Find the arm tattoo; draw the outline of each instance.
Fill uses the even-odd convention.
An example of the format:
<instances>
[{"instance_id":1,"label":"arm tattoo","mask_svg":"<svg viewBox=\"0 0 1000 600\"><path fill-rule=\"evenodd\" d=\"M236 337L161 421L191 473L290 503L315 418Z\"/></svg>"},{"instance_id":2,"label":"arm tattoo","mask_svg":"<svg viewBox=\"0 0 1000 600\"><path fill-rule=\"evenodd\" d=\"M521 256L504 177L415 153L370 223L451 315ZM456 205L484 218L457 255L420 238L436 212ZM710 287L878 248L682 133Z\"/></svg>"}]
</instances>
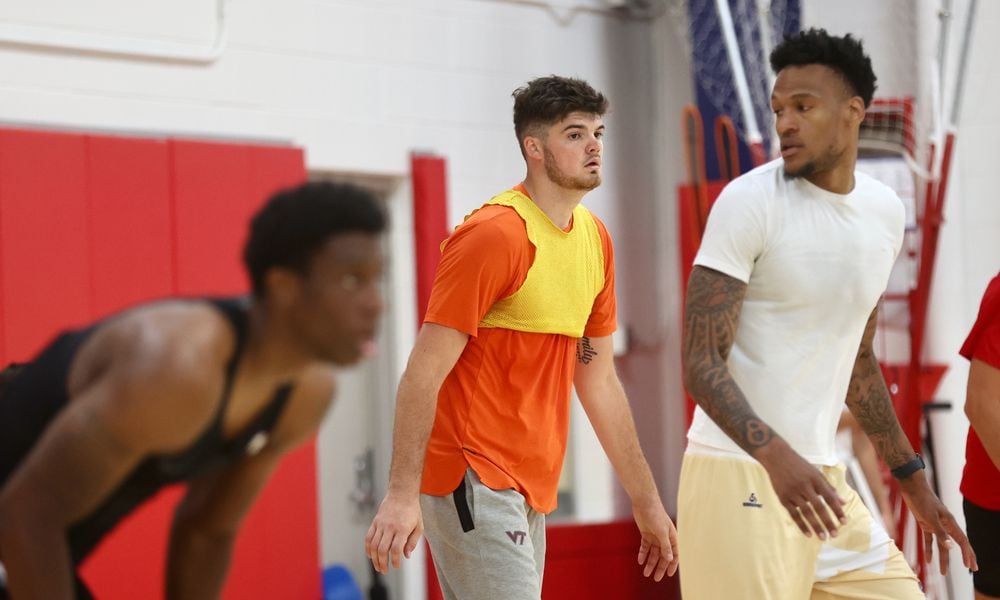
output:
<instances>
[{"instance_id":1,"label":"arm tattoo","mask_svg":"<svg viewBox=\"0 0 1000 600\"><path fill-rule=\"evenodd\" d=\"M593 348L589 337L584 336L579 341L577 345L577 359L580 364L589 364L597 354L596 350Z\"/></svg>"},{"instance_id":2,"label":"arm tattoo","mask_svg":"<svg viewBox=\"0 0 1000 600\"><path fill-rule=\"evenodd\" d=\"M682 355L686 388L697 403L729 437L749 454L771 442L776 435L771 428L756 415L730 374L726 362L734 340L740 312L747 285L736 279L704 267L694 266L688 284L685 308Z\"/></svg>"},{"instance_id":3,"label":"arm tattoo","mask_svg":"<svg viewBox=\"0 0 1000 600\"><path fill-rule=\"evenodd\" d=\"M871 315L867 324L852 373L846 401L849 408L875 447L879 455L891 469L908 462L913 456L914 451L900 426L878 362L872 347L877 317L877 308Z\"/></svg>"}]
</instances>

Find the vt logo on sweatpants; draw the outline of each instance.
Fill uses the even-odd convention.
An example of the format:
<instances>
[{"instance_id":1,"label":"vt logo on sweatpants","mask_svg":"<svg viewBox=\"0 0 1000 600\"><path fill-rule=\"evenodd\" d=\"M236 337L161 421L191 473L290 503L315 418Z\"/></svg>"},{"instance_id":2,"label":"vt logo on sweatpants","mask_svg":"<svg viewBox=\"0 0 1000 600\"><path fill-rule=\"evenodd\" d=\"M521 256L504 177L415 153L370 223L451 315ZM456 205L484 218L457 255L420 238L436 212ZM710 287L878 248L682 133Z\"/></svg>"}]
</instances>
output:
<instances>
[{"instance_id":1,"label":"vt logo on sweatpants","mask_svg":"<svg viewBox=\"0 0 1000 600\"><path fill-rule=\"evenodd\" d=\"M524 540L526 536L526 532L522 531L506 531L507 536L517 545L523 545Z\"/></svg>"}]
</instances>

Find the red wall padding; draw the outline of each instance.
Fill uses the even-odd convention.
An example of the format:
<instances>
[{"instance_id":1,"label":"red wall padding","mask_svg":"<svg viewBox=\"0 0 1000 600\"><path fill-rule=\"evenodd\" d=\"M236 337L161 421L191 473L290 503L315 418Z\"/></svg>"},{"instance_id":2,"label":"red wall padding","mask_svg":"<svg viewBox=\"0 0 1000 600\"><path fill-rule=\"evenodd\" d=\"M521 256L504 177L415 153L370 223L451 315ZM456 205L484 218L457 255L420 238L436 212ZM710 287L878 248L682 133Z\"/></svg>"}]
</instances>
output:
<instances>
[{"instance_id":1,"label":"red wall padding","mask_svg":"<svg viewBox=\"0 0 1000 600\"><path fill-rule=\"evenodd\" d=\"M546 557L543 581L542 598L549 600L676 600L680 598L678 575L657 582L642 576L642 567L636 562L640 540L638 529L633 521L617 521L609 523L576 525L572 524L548 525L546 532ZM430 559L428 595L428 600L442 600L442 596Z\"/></svg>"},{"instance_id":2,"label":"red wall padding","mask_svg":"<svg viewBox=\"0 0 1000 600\"><path fill-rule=\"evenodd\" d=\"M411 170L413 193L415 252L418 313L417 311L418 324L422 323L428 304L431 289L440 257L440 243L448 237L447 218L446 168L445 159L441 157L413 154L411 158Z\"/></svg>"},{"instance_id":3,"label":"red wall padding","mask_svg":"<svg viewBox=\"0 0 1000 600\"><path fill-rule=\"evenodd\" d=\"M190 141L177 141L171 144L176 236L176 251L177 291L183 295L198 293L228 294L246 289L245 277L234 265L240 265L240 250L248 218L260 200L251 196L248 178L250 167L249 152L247 147Z\"/></svg>"},{"instance_id":4,"label":"red wall padding","mask_svg":"<svg viewBox=\"0 0 1000 600\"><path fill-rule=\"evenodd\" d=\"M103 136L88 136L86 140L88 181L87 194L90 202L89 223L91 233L91 303L94 314L102 316L141 301L166 296L174 292L172 250L173 246L170 201L169 145L167 141Z\"/></svg>"},{"instance_id":5,"label":"red wall padding","mask_svg":"<svg viewBox=\"0 0 1000 600\"><path fill-rule=\"evenodd\" d=\"M263 199L279 188L304 180L305 173L301 149L245 146L196 141L174 141L171 145L177 249L177 291L183 295L194 293L214 293L225 294L244 291L248 287L241 266L241 253L246 234L248 221Z\"/></svg>"},{"instance_id":6,"label":"red wall padding","mask_svg":"<svg viewBox=\"0 0 1000 600\"><path fill-rule=\"evenodd\" d=\"M678 210L679 236L678 234L680 265L680 284L682 307L686 294L686 288L695 257L700 246L702 232L698 230L696 211L696 192L694 186L687 184L682 184L677 187L678 201ZM706 188L710 208L727 183L723 181L708 181ZM685 391L685 405L687 424L692 422L695 405L693 399Z\"/></svg>"},{"instance_id":7,"label":"red wall padding","mask_svg":"<svg viewBox=\"0 0 1000 600\"><path fill-rule=\"evenodd\" d=\"M320 577L318 503L318 492L316 488L316 449L313 441L284 458L280 469L275 473L245 521L233 558L233 569L223 596L224 600L267 599L314 600L320 597Z\"/></svg>"},{"instance_id":8,"label":"red wall padding","mask_svg":"<svg viewBox=\"0 0 1000 600\"><path fill-rule=\"evenodd\" d=\"M613 598L617 600L676 600L680 598L678 575L657 582L642 576L642 567L636 561L641 538L634 522L629 520L608 523L579 525L566 524L549 526L547 530L547 554L542 596L548 600L601 600Z\"/></svg>"},{"instance_id":9,"label":"red wall padding","mask_svg":"<svg viewBox=\"0 0 1000 600\"><path fill-rule=\"evenodd\" d=\"M0 129L0 360L27 360L60 329L88 321L140 301L176 293L185 295L239 293L248 289L240 258L249 216L275 189L300 182L306 177L302 150L295 148ZM311 443L286 458L248 516L238 541L225 599L268 599L315 600L320 594L315 445ZM170 513L184 490L175 486L159 495L122 523L83 567L84 576L100 599L160 599Z\"/></svg>"},{"instance_id":10,"label":"red wall padding","mask_svg":"<svg viewBox=\"0 0 1000 600\"><path fill-rule=\"evenodd\" d=\"M91 315L89 241L86 189L86 150L84 136L0 129L0 198L3 214L0 218L0 267L2 271L4 356L7 361L23 361L29 358L63 326L85 323Z\"/></svg>"}]
</instances>

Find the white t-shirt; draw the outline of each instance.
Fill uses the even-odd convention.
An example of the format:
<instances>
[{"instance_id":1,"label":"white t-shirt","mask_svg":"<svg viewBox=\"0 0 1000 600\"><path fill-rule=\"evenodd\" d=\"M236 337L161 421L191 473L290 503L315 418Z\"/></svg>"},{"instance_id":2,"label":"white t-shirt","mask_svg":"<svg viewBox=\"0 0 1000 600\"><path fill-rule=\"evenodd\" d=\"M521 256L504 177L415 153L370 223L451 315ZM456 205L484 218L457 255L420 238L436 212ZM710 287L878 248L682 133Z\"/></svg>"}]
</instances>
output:
<instances>
[{"instance_id":1,"label":"white t-shirt","mask_svg":"<svg viewBox=\"0 0 1000 600\"><path fill-rule=\"evenodd\" d=\"M889 274L903 241L905 208L893 190L865 174L855 172L855 188L845 196L825 191L803 178L787 179L780 158L734 180L724 189L711 210L703 240L694 264L714 269L748 284L727 366L754 411L811 464L836 465L835 433L865 325L886 287ZM698 407L688 433L689 451L750 457Z\"/></svg>"}]
</instances>

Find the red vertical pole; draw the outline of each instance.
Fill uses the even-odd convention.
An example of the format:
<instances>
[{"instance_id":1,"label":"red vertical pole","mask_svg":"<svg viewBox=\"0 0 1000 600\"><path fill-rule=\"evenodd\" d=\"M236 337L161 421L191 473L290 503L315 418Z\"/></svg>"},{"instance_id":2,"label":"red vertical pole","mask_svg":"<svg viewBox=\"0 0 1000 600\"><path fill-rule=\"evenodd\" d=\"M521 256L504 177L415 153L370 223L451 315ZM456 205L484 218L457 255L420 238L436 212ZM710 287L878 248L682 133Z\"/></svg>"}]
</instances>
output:
<instances>
[{"instance_id":1,"label":"red vertical pole","mask_svg":"<svg viewBox=\"0 0 1000 600\"><path fill-rule=\"evenodd\" d=\"M926 208L922 225L922 234L917 284L912 293L911 314L911 364L920 365L925 336L930 289L934 270L938 238L943 218L944 205L955 138L954 132L949 132L946 137L943 153L940 177L935 188L929 185L925 204Z\"/></svg>"},{"instance_id":2,"label":"red vertical pole","mask_svg":"<svg viewBox=\"0 0 1000 600\"><path fill-rule=\"evenodd\" d=\"M715 121L714 131L717 159L720 169L720 179L727 183L741 174L735 126L730 118L725 115L719 115Z\"/></svg>"},{"instance_id":3,"label":"red vertical pole","mask_svg":"<svg viewBox=\"0 0 1000 600\"><path fill-rule=\"evenodd\" d=\"M448 234L447 219L446 162L443 157L413 153L411 157L411 168L417 296L417 308L418 328L426 312L435 275L440 259L440 245ZM429 600L440 600L442 596L431 558L428 551L427 572L427 596Z\"/></svg>"},{"instance_id":4,"label":"red vertical pole","mask_svg":"<svg viewBox=\"0 0 1000 600\"><path fill-rule=\"evenodd\" d=\"M448 236L447 217L446 167L445 158L431 155L413 154L411 158L411 172L412 182L418 313L418 326L422 321L426 312L436 271L440 258L440 244Z\"/></svg>"},{"instance_id":5,"label":"red vertical pole","mask_svg":"<svg viewBox=\"0 0 1000 600\"><path fill-rule=\"evenodd\" d=\"M936 184L928 181L925 198L925 209L921 226L921 244L916 287L910 293L910 316L911 350L907 401L901 419L904 431L915 448L921 448L920 425L923 404L931 399L922 391L921 376L924 372L923 353L926 330L930 291L933 277L940 228L943 223L943 214L955 138L952 130L946 136L943 152L940 176ZM917 575L923 582L925 574L925 563L924 548L918 532L917 549ZM904 522L907 511L904 503L901 512L900 524ZM932 145L929 166L933 167L934 149Z\"/></svg>"}]
</instances>

